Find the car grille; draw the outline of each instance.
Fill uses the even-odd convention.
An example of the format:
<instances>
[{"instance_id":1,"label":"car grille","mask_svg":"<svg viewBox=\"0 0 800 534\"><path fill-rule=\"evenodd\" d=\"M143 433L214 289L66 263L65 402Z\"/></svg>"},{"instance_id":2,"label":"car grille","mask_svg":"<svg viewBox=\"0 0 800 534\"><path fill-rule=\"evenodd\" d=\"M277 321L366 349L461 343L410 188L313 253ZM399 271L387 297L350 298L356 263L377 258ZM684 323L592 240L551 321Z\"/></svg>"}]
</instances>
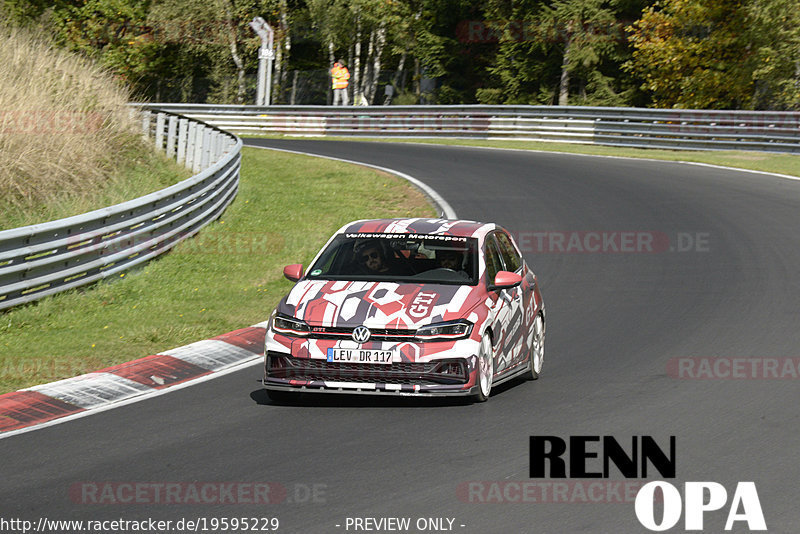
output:
<instances>
[{"instance_id":1,"label":"car grille","mask_svg":"<svg viewBox=\"0 0 800 534\"><path fill-rule=\"evenodd\" d=\"M410 329L374 329L370 328L370 341L400 342L413 340L416 335L416 330ZM354 327L319 327L315 326L311 328L311 337L318 339L351 339Z\"/></svg>"},{"instance_id":2,"label":"car grille","mask_svg":"<svg viewBox=\"0 0 800 534\"><path fill-rule=\"evenodd\" d=\"M433 362L398 362L387 365L364 364L337 362L328 362L324 360L291 357L284 354L269 352L267 358L267 376L272 378L317 381L337 381L363 383L410 384L428 385L447 384L465 384L468 379L464 360L444 360Z\"/></svg>"}]
</instances>

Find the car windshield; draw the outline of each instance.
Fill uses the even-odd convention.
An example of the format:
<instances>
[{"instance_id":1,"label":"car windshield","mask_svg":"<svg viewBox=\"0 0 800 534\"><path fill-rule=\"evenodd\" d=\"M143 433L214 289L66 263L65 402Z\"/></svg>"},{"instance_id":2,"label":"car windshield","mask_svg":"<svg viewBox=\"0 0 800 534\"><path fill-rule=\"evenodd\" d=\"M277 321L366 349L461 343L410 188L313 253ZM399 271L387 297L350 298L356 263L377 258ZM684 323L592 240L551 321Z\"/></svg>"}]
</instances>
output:
<instances>
[{"instance_id":1,"label":"car windshield","mask_svg":"<svg viewBox=\"0 0 800 534\"><path fill-rule=\"evenodd\" d=\"M307 279L375 281L385 281L476 285L478 281L477 239L457 236L413 234L352 233L338 235L334 238L307 272Z\"/></svg>"}]
</instances>

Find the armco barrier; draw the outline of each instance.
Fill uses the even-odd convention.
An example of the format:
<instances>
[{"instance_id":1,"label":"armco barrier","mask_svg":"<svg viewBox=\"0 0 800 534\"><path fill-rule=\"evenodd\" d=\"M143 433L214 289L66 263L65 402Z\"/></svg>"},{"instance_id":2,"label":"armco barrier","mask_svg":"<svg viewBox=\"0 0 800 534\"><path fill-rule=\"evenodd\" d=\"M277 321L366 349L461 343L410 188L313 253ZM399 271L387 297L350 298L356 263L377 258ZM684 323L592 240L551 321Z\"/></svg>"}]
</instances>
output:
<instances>
[{"instance_id":1,"label":"armco barrier","mask_svg":"<svg viewBox=\"0 0 800 534\"><path fill-rule=\"evenodd\" d=\"M523 139L645 148L708 150L745 150L787 152L800 152L800 112L721 111L563 106L374 106L364 107L274 106L267 107L227 105L151 104L151 108L178 113L204 121L239 135L272 134L320 136L444 137L494 139Z\"/></svg>"},{"instance_id":2,"label":"armco barrier","mask_svg":"<svg viewBox=\"0 0 800 534\"><path fill-rule=\"evenodd\" d=\"M197 174L168 188L133 200L80 215L36 225L0 231L0 310L115 275L165 252L181 241L195 234L204 226L217 218L234 198L238 189L242 142L236 136L200 121L164 112L154 113L142 110L143 134L147 140Z\"/></svg>"}]
</instances>

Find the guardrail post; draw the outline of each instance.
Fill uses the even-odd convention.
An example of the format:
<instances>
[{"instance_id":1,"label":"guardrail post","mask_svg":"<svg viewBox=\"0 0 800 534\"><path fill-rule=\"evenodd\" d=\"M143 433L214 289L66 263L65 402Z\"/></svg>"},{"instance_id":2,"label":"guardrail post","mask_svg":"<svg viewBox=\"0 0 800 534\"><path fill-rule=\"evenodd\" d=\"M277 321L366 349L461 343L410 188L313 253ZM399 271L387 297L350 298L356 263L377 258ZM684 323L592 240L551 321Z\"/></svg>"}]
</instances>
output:
<instances>
[{"instance_id":1,"label":"guardrail post","mask_svg":"<svg viewBox=\"0 0 800 534\"><path fill-rule=\"evenodd\" d=\"M172 114L169 118L167 137L167 142L166 155L171 158L174 158L175 154L176 142L176 132L178 120L178 117Z\"/></svg>"},{"instance_id":2,"label":"guardrail post","mask_svg":"<svg viewBox=\"0 0 800 534\"><path fill-rule=\"evenodd\" d=\"M189 120L185 118L179 119L177 146L177 152L176 163L185 165L186 160L188 136Z\"/></svg>"},{"instance_id":3,"label":"guardrail post","mask_svg":"<svg viewBox=\"0 0 800 534\"><path fill-rule=\"evenodd\" d=\"M203 143L206 127L202 125L198 125L196 129L195 136L192 171L195 173L199 172L202 168L203 148L204 150Z\"/></svg>"},{"instance_id":4,"label":"guardrail post","mask_svg":"<svg viewBox=\"0 0 800 534\"><path fill-rule=\"evenodd\" d=\"M166 119L166 115L163 113L158 113L156 117L155 145L156 149L159 151L164 151L164 130Z\"/></svg>"},{"instance_id":5,"label":"guardrail post","mask_svg":"<svg viewBox=\"0 0 800 534\"><path fill-rule=\"evenodd\" d=\"M142 111L142 136L146 143L148 142L150 137L150 119L151 111Z\"/></svg>"},{"instance_id":6,"label":"guardrail post","mask_svg":"<svg viewBox=\"0 0 800 534\"><path fill-rule=\"evenodd\" d=\"M208 168L210 164L212 148L212 130L209 128L204 128L203 138L202 142L203 146L200 171L201 170Z\"/></svg>"},{"instance_id":7,"label":"guardrail post","mask_svg":"<svg viewBox=\"0 0 800 534\"><path fill-rule=\"evenodd\" d=\"M195 147L197 124L193 120L189 125L187 136L187 143L186 152L185 167L189 169L193 169L194 165L195 157Z\"/></svg>"},{"instance_id":8,"label":"guardrail post","mask_svg":"<svg viewBox=\"0 0 800 534\"><path fill-rule=\"evenodd\" d=\"M217 155L216 159L218 160L224 155L226 148L226 136L219 132L217 143Z\"/></svg>"},{"instance_id":9,"label":"guardrail post","mask_svg":"<svg viewBox=\"0 0 800 534\"><path fill-rule=\"evenodd\" d=\"M218 161L221 155L220 150L220 135L221 135L218 131L214 130L212 133L212 139L211 144L212 148L211 157L212 163Z\"/></svg>"}]
</instances>

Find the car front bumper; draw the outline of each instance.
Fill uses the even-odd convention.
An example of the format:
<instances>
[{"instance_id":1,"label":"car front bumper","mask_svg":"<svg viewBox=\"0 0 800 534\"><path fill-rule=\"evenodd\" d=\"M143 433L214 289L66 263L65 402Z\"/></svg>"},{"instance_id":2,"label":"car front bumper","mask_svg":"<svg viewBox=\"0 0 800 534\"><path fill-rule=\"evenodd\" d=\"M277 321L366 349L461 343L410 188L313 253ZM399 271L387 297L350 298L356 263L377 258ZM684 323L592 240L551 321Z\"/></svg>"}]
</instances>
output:
<instances>
[{"instance_id":1,"label":"car front bumper","mask_svg":"<svg viewBox=\"0 0 800 534\"><path fill-rule=\"evenodd\" d=\"M390 364L367 364L336 362L328 362L325 356L327 349L340 346L340 341L288 337L267 335L263 383L266 390L305 391L416 396L462 396L475 394L477 381L477 354L480 344L470 339L454 341L397 344L384 342L371 344L369 348L385 350L394 349L401 357Z\"/></svg>"}]
</instances>

